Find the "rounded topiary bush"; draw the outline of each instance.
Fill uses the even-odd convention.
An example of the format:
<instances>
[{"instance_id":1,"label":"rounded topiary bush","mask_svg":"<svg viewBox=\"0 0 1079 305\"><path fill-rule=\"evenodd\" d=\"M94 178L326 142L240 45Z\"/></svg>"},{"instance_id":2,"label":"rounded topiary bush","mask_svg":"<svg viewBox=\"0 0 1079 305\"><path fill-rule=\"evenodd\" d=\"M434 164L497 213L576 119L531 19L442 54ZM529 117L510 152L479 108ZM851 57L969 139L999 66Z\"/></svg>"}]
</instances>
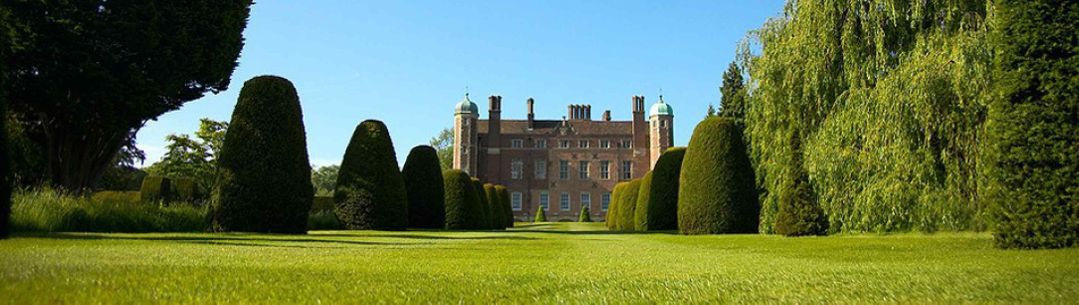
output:
<instances>
[{"instance_id":1,"label":"rounded topiary bush","mask_svg":"<svg viewBox=\"0 0 1079 305\"><path fill-rule=\"evenodd\" d=\"M679 231L686 234L755 233L758 229L760 208L755 188L754 174L746 150L739 127L729 118L713 117L704 120L695 128L685 154L679 179L678 216Z\"/></svg>"},{"instance_id":2,"label":"rounded topiary bush","mask_svg":"<svg viewBox=\"0 0 1079 305\"><path fill-rule=\"evenodd\" d=\"M608 229L613 230L617 230L618 228L617 213L622 200L622 196L626 183L624 182L618 182L615 186L612 191L611 197L611 201L609 203L607 212L605 216L605 224Z\"/></svg>"},{"instance_id":3,"label":"rounded topiary bush","mask_svg":"<svg viewBox=\"0 0 1079 305\"><path fill-rule=\"evenodd\" d=\"M222 149L218 154L218 175L214 195L211 227L215 231L234 231L288 233L306 233L309 214L313 198L313 189L301 107L295 88L288 80L274 76L260 76L247 81L242 88L225 136Z\"/></svg>"},{"instance_id":4,"label":"rounded topiary bush","mask_svg":"<svg viewBox=\"0 0 1079 305\"><path fill-rule=\"evenodd\" d=\"M638 200L639 204L636 209L637 217L638 230L650 231L659 230L674 230L678 229L677 212L679 182L682 164L686 149L682 147L675 147L667 150L660 156L650 174L651 178L648 189L647 201Z\"/></svg>"},{"instance_id":5,"label":"rounded topiary bush","mask_svg":"<svg viewBox=\"0 0 1079 305\"><path fill-rule=\"evenodd\" d=\"M345 228L356 230L374 229L379 230L404 230L408 223L408 199L403 177L399 169L391 137L385 125L378 120L366 120L358 125L347 148L340 167L334 194L337 216Z\"/></svg>"},{"instance_id":6,"label":"rounded topiary bush","mask_svg":"<svg viewBox=\"0 0 1079 305\"><path fill-rule=\"evenodd\" d=\"M589 207L586 206L581 209L579 214L578 217L578 222L592 222Z\"/></svg>"},{"instance_id":7,"label":"rounded topiary bush","mask_svg":"<svg viewBox=\"0 0 1079 305\"><path fill-rule=\"evenodd\" d=\"M490 228L495 229L504 229L505 220L504 219L504 212L501 207L502 201L499 197L496 188L497 187L493 184L488 183L483 185L484 190L488 207Z\"/></svg>"},{"instance_id":8,"label":"rounded topiary bush","mask_svg":"<svg viewBox=\"0 0 1079 305\"><path fill-rule=\"evenodd\" d=\"M616 228L620 230L635 230L635 225L634 220L635 214L635 210L641 184L641 179L637 179L627 182L623 189L623 194L621 195L617 214L618 219L617 220Z\"/></svg>"},{"instance_id":9,"label":"rounded topiary bush","mask_svg":"<svg viewBox=\"0 0 1079 305\"><path fill-rule=\"evenodd\" d=\"M539 206L537 209L536 215L534 219L534 222L546 222L547 220L545 214L545 212L542 206Z\"/></svg>"},{"instance_id":10,"label":"rounded topiary bush","mask_svg":"<svg viewBox=\"0 0 1079 305\"><path fill-rule=\"evenodd\" d=\"M452 169L443 172L443 176L445 195L445 220L447 229L479 229L483 227L482 208L472 179L468 174L460 170Z\"/></svg>"},{"instance_id":11,"label":"rounded topiary bush","mask_svg":"<svg viewBox=\"0 0 1079 305\"><path fill-rule=\"evenodd\" d=\"M166 200L172 196L171 183L170 179L162 176L145 176L143 179L140 189L140 200L144 202L156 202Z\"/></svg>"},{"instance_id":12,"label":"rounded topiary bush","mask_svg":"<svg viewBox=\"0 0 1079 305\"><path fill-rule=\"evenodd\" d=\"M995 245L1004 248L1062 248L1079 243L1079 154L1079 121L1076 116L1079 105L1079 49L1076 45L1079 35L1074 24L1079 18L1079 3L1065 1L998 0L994 6L997 27L989 40L996 51L993 66L995 92L988 108L986 161L984 198L993 209Z\"/></svg>"},{"instance_id":13,"label":"rounded topiary bush","mask_svg":"<svg viewBox=\"0 0 1079 305\"><path fill-rule=\"evenodd\" d=\"M472 178L472 183L474 188L477 195L478 203L477 203L481 208L480 213L481 223L479 229L492 229L491 207L487 199L486 192L481 181L476 178Z\"/></svg>"},{"instance_id":14,"label":"rounded topiary bush","mask_svg":"<svg viewBox=\"0 0 1079 305\"><path fill-rule=\"evenodd\" d=\"M432 146L422 145L412 148L404 164L402 171L408 198L409 227L418 228L440 229L445 227L445 217L444 186L442 172L436 150Z\"/></svg>"},{"instance_id":15,"label":"rounded topiary bush","mask_svg":"<svg viewBox=\"0 0 1079 305\"><path fill-rule=\"evenodd\" d=\"M647 229L648 225L648 206L650 199L653 176L652 171L648 171L640 180L640 185L637 194L637 201L630 203L635 206L633 210L634 214L632 218L632 229L639 231L643 231Z\"/></svg>"},{"instance_id":16,"label":"rounded topiary bush","mask_svg":"<svg viewBox=\"0 0 1079 305\"><path fill-rule=\"evenodd\" d=\"M512 208L510 195L507 188L501 185L496 185L496 191L500 200L504 214L504 228L512 228L514 225L514 217Z\"/></svg>"}]
</instances>

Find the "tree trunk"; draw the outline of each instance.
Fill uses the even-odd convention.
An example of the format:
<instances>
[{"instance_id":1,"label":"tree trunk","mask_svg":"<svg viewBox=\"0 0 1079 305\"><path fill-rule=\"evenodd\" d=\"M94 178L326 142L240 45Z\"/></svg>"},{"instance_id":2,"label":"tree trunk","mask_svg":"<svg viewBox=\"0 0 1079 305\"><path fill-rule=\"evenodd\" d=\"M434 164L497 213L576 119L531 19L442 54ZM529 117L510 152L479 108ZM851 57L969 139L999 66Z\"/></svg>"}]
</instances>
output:
<instances>
[{"instance_id":1,"label":"tree trunk","mask_svg":"<svg viewBox=\"0 0 1079 305\"><path fill-rule=\"evenodd\" d=\"M48 162L46 176L54 187L67 191L81 193L89 190L111 164L119 150L124 144L130 130L115 128L96 128L92 130L79 130L75 128L59 125L59 126L45 126L47 158Z\"/></svg>"}]
</instances>

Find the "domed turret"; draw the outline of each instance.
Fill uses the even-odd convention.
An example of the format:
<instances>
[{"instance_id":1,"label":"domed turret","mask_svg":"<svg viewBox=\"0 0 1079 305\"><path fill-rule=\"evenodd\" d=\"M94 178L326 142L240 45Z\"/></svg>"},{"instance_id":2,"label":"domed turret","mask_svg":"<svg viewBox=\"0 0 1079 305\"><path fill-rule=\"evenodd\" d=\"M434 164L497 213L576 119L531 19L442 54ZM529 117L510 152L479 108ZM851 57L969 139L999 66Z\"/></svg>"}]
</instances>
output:
<instances>
[{"instance_id":1,"label":"domed turret","mask_svg":"<svg viewBox=\"0 0 1079 305\"><path fill-rule=\"evenodd\" d=\"M478 115L478 106L470 100L467 93L466 93L464 98L455 106L455 114L473 114Z\"/></svg>"},{"instance_id":2,"label":"domed turret","mask_svg":"<svg viewBox=\"0 0 1079 305\"><path fill-rule=\"evenodd\" d=\"M673 109L670 105L665 103L661 94L657 103L651 106L649 114L649 117L660 116L673 116Z\"/></svg>"}]
</instances>

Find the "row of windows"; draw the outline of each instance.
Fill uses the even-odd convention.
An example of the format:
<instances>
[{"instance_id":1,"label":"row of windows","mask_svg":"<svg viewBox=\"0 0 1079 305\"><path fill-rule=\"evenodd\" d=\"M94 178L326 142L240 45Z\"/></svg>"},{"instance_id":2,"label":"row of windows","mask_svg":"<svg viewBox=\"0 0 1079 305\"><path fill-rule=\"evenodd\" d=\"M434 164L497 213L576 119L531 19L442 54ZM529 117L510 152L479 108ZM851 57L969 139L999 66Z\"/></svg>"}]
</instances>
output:
<instances>
[{"instance_id":1,"label":"row of windows","mask_svg":"<svg viewBox=\"0 0 1079 305\"><path fill-rule=\"evenodd\" d=\"M632 140L625 139L615 143L618 148L632 148ZM524 139L511 139L511 148L524 148ZM590 148L592 141L588 140L578 140L576 148ZM611 148L611 140L598 140L599 148L607 149ZM535 141L535 148L547 148L547 139L540 139ZM558 148L571 148L572 140L560 140Z\"/></svg>"},{"instance_id":2,"label":"row of windows","mask_svg":"<svg viewBox=\"0 0 1079 305\"><path fill-rule=\"evenodd\" d=\"M592 175L591 168L591 161L578 161L578 177L582 180L586 180L591 179ZM511 179L518 180L523 178L524 164L522 160L513 160L511 163ZM534 168L535 170L534 175L535 179L547 179L547 164L546 160L536 160ZM599 162L599 178L605 180L610 179L611 173L611 161L607 160L603 160ZM559 180L570 180L570 161L564 160L559 160ZM625 180L632 179L632 161L627 160L623 160L621 166L620 179Z\"/></svg>"},{"instance_id":3,"label":"row of windows","mask_svg":"<svg viewBox=\"0 0 1079 305\"><path fill-rule=\"evenodd\" d=\"M559 200L559 211L571 211L571 194L568 192L561 192ZM511 192L511 206L514 211L520 211L522 208L523 194L520 192ZM586 192L580 192L579 209L587 206L591 208L592 200L592 193ZM538 202L544 211L548 211L550 198L548 191L541 191L539 194ZM611 192L606 192L601 194L600 207L602 211L607 211L611 198Z\"/></svg>"}]
</instances>

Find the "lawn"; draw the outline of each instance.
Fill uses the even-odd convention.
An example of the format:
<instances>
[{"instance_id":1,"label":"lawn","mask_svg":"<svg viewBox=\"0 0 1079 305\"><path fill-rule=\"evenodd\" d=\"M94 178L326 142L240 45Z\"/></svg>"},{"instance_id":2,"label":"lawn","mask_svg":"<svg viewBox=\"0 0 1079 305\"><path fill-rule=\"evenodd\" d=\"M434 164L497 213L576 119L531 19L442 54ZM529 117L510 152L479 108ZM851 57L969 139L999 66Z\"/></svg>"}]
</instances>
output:
<instances>
[{"instance_id":1,"label":"lawn","mask_svg":"<svg viewBox=\"0 0 1079 305\"><path fill-rule=\"evenodd\" d=\"M366 303L654 303L778 302L819 303L1079 303L1079 248L1031 251L993 249L990 235L969 233L844 236L795 239L761 235L687 236L672 234L616 234L606 231L600 223L523 224L508 232L437 232L317 231L305 236L245 234L88 234L75 233L17 237L0 243L0 303L23 304L48 303Z\"/></svg>"}]
</instances>

